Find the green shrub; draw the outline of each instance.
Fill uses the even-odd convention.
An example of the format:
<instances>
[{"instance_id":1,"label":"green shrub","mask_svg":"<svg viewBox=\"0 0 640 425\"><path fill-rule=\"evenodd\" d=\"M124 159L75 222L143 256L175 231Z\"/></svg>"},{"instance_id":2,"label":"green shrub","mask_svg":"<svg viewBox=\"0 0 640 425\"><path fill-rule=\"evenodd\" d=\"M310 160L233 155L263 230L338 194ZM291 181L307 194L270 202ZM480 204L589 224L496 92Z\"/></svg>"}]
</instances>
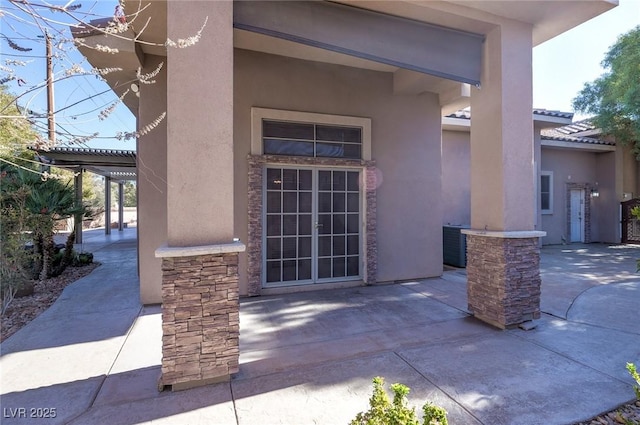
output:
<instances>
[{"instance_id":1,"label":"green shrub","mask_svg":"<svg viewBox=\"0 0 640 425\"><path fill-rule=\"evenodd\" d=\"M445 409L430 402L428 402L423 406L424 418L424 425L448 425L447 414Z\"/></svg>"},{"instance_id":2,"label":"green shrub","mask_svg":"<svg viewBox=\"0 0 640 425\"><path fill-rule=\"evenodd\" d=\"M93 263L93 254L88 252L80 252L75 255L73 259L72 265L75 267L79 267L87 265Z\"/></svg>"},{"instance_id":3,"label":"green shrub","mask_svg":"<svg viewBox=\"0 0 640 425\"><path fill-rule=\"evenodd\" d=\"M419 421L414 408L409 408L407 404L407 396L410 391L409 387L398 383L390 385L394 395L392 403L384 389L384 378L376 376L373 380L373 393L369 401L370 407L368 411L358 413L354 419L350 423L350 425L420 425ZM445 410L428 402L423 407L424 415L425 413L423 425L448 425Z\"/></svg>"},{"instance_id":4,"label":"green shrub","mask_svg":"<svg viewBox=\"0 0 640 425\"><path fill-rule=\"evenodd\" d=\"M634 386L635 394L636 392L636 396L640 401L640 375L637 370L635 365L632 363L627 363L626 367L629 373L635 381L637 385Z\"/></svg>"}]
</instances>

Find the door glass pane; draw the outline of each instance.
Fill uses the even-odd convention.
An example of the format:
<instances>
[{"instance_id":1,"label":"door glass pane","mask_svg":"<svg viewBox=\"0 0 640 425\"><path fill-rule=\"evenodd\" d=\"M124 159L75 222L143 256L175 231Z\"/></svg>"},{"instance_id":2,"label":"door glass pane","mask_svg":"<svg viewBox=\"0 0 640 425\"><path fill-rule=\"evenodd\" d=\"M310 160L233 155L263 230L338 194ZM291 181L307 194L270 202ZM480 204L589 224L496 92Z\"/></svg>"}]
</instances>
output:
<instances>
[{"instance_id":1,"label":"door glass pane","mask_svg":"<svg viewBox=\"0 0 640 425\"><path fill-rule=\"evenodd\" d=\"M293 169L282 169L283 190L297 190L298 183L297 180L297 170Z\"/></svg>"},{"instance_id":2,"label":"door glass pane","mask_svg":"<svg viewBox=\"0 0 640 425\"><path fill-rule=\"evenodd\" d=\"M310 192L300 192L299 195L299 212L304 213L311 213L312 211L312 193Z\"/></svg>"},{"instance_id":3,"label":"door glass pane","mask_svg":"<svg viewBox=\"0 0 640 425\"><path fill-rule=\"evenodd\" d=\"M348 214L347 217L347 233L358 233L359 231L359 215L357 214Z\"/></svg>"},{"instance_id":4,"label":"door glass pane","mask_svg":"<svg viewBox=\"0 0 640 425\"><path fill-rule=\"evenodd\" d=\"M326 191L331 190L331 171L319 171L318 174L318 189L321 191Z\"/></svg>"},{"instance_id":5,"label":"door glass pane","mask_svg":"<svg viewBox=\"0 0 640 425\"><path fill-rule=\"evenodd\" d=\"M359 236L355 235L353 236L348 236L347 239L347 254L350 255L354 255L359 254Z\"/></svg>"},{"instance_id":6,"label":"door glass pane","mask_svg":"<svg viewBox=\"0 0 640 425\"><path fill-rule=\"evenodd\" d=\"M279 169L273 169L269 168L268 170L267 168L267 190L271 189L280 190L281 188L281 170Z\"/></svg>"},{"instance_id":7,"label":"door glass pane","mask_svg":"<svg viewBox=\"0 0 640 425\"><path fill-rule=\"evenodd\" d=\"M281 215L268 215L266 220L267 230L267 236L281 236Z\"/></svg>"},{"instance_id":8,"label":"door glass pane","mask_svg":"<svg viewBox=\"0 0 640 425\"><path fill-rule=\"evenodd\" d=\"M281 280L281 263L278 259L277 261L267 261L266 274L266 278L267 282L277 282Z\"/></svg>"},{"instance_id":9,"label":"door glass pane","mask_svg":"<svg viewBox=\"0 0 640 425\"><path fill-rule=\"evenodd\" d=\"M334 257L333 260L333 277L341 277L345 276L345 258L343 257Z\"/></svg>"},{"instance_id":10,"label":"door glass pane","mask_svg":"<svg viewBox=\"0 0 640 425\"><path fill-rule=\"evenodd\" d=\"M333 182L332 187L334 191L344 191L346 186L346 172L340 171L333 171Z\"/></svg>"},{"instance_id":11,"label":"door glass pane","mask_svg":"<svg viewBox=\"0 0 640 425\"><path fill-rule=\"evenodd\" d=\"M312 190L312 171L310 170L299 170L299 190L303 190L308 191Z\"/></svg>"},{"instance_id":12,"label":"door glass pane","mask_svg":"<svg viewBox=\"0 0 640 425\"><path fill-rule=\"evenodd\" d=\"M310 237L301 237L299 238L298 239L298 255L300 258L305 257L311 257L312 253L312 238Z\"/></svg>"},{"instance_id":13,"label":"door glass pane","mask_svg":"<svg viewBox=\"0 0 640 425\"><path fill-rule=\"evenodd\" d=\"M339 255L345 255L345 237L343 236L334 236L333 239L333 254L334 256Z\"/></svg>"},{"instance_id":14,"label":"door glass pane","mask_svg":"<svg viewBox=\"0 0 640 425\"><path fill-rule=\"evenodd\" d=\"M311 235L312 228L311 224L312 220L312 216L309 214L305 214L307 215L299 215L298 222L298 234L301 235Z\"/></svg>"},{"instance_id":15,"label":"door glass pane","mask_svg":"<svg viewBox=\"0 0 640 425\"><path fill-rule=\"evenodd\" d=\"M330 193L322 192L318 194L318 211L321 212L331 212L332 198L332 194Z\"/></svg>"},{"instance_id":16,"label":"door glass pane","mask_svg":"<svg viewBox=\"0 0 640 425\"><path fill-rule=\"evenodd\" d=\"M350 191L359 191L359 173L357 172L347 172L347 190Z\"/></svg>"},{"instance_id":17,"label":"door glass pane","mask_svg":"<svg viewBox=\"0 0 640 425\"><path fill-rule=\"evenodd\" d=\"M311 259L307 259L303 260L299 260L298 263L298 279L301 280L306 280L311 279Z\"/></svg>"},{"instance_id":18,"label":"door glass pane","mask_svg":"<svg viewBox=\"0 0 640 425\"><path fill-rule=\"evenodd\" d=\"M347 276L358 276L359 274L359 257L355 256L356 257L347 257Z\"/></svg>"},{"instance_id":19,"label":"door glass pane","mask_svg":"<svg viewBox=\"0 0 640 425\"><path fill-rule=\"evenodd\" d=\"M331 256L332 245L331 236L320 236L318 239L318 255L322 257L329 256Z\"/></svg>"},{"instance_id":20,"label":"door glass pane","mask_svg":"<svg viewBox=\"0 0 640 425\"><path fill-rule=\"evenodd\" d=\"M294 236L289 238L282 238L282 258L297 258L297 240Z\"/></svg>"},{"instance_id":21,"label":"door glass pane","mask_svg":"<svg viewBox=\"0 0 640 425\"><path fill-rule=\"evenodd\" d=\"M296 235L297 233L297 215L289 214L283 216L283 235Z\"/></svg>"},{"instance_id":22,"label":"door glass pane","mask_svg":"<svg viewBox=\"0 0 640 425\"><path fill-rule=\"evenodd\" d=\"M267 213L277 213L281 212L281 193L279 192L268 192L267 195Z\"/></svg>"},{"instance_id":23,"label":"door glass pane","mask_svg":"<svg viewBox=\"0 0 640 425\"><path fill-rule=\"evenodd\" d=\"M321 234L331 234L332 230L332 223L331 214L319 214L318 217L318 233Z\"/></svg>"},{"instance_id":24,"label":"door glass pane","mask_svg":"<svg viewBox=\"0 0 640 425\"><path fill-rule=\"evenodd\" d=\"M318 260L318 278L322 279L323 278L328 278L332 277L332 271L331 258L321 258L319 259Z\"/></svg>"},{"instance_id":25,"label":"door glass pane","mask_svg":"<svg viewBox=\"0 0 640 425\"><path fill-rule=\"evenodd\" d=\"M282 261L282 281L291 281L296 280L297 276L297 269L296 264L298 263L294 260Z\"/></svg>"},{"instance_id":26,"label":"door glass pane","mask_svg":"<svg viewBox=\"0 0 640 425\"><path fill-rule=\"evenodd\" d=\"M297 213L297 199L298 197L296 192L285 192L282 194L283 204L283 212L288 213Z\"/></svg>"},{"instance_id":27,"label":"door glass pane","mask_svg":"<svg viewBox=\"0 0 640 425\"><path fill-rule=\"evenodd\" d=\"M343 214L333 214L333 233L336 234L341 234L345 233L345 215Z\"/></svg>"},{"instance_id":28,"label":"door glass pane","mask_svg":"<svg viewBox=\"0 0 640 425\"><path fill-rule=\"evenodd\" d=\"M267 238L267 259L281 259L281 238Z\"/></svg>"},{"instance_id":29,"label":"door glass pane","mask_svg":"<svg viewBox=\"0 0 640 425\"><path fill-rule=\"evenodd\" d=\"M347 211L350 212L359 212L359 194L357 193L348 193L347 196Z\"/></svg>"},{"instance_id":30,"label":"door glass pane","mask_svg":"<svg viewBox=\"0 0 640 425\"><path fill-rule=\"evenodd\" d=\"M345 193L341 192L337 193L333 193L333 211L336 212L344 212L345 210Z\"/></svg>"}]
</instances>

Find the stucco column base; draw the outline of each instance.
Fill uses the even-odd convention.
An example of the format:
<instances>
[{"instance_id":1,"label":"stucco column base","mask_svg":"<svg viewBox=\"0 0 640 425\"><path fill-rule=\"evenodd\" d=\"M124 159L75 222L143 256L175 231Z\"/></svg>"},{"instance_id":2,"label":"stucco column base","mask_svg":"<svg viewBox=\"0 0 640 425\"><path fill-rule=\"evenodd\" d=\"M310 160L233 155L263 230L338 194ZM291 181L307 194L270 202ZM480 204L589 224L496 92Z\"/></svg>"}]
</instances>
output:
<instances>
[{"instance_id":1,"label":"stucco column base","mask_svg":"<svg viewBox=\"0 0 640 425\"><path fill-rule=\"evenodd\" d=\"M520 232L497 232L462 230L467 238L467 281L468 309L476 318L501 329L511 328L523 323L540 317L540 305L541 283L539 263L540 255L538 240L545 232L524 231Z\"/></svg>"},{"instance_id":2,"label":"stucco column base","mask_svg":"<svg viewBox=\"0 0 640 425\"><path fill-rule=\"evenodd\" d=\"M245 250L243 243L236 242L229 244L189 247L162 247L156 250L156 256L162 258L162 326L163 330L161 376L158 386L162 388L169 386L175 391L226 381L239 370L239 299L238 276L238 253Z\"/></svg>"}]
</instances>

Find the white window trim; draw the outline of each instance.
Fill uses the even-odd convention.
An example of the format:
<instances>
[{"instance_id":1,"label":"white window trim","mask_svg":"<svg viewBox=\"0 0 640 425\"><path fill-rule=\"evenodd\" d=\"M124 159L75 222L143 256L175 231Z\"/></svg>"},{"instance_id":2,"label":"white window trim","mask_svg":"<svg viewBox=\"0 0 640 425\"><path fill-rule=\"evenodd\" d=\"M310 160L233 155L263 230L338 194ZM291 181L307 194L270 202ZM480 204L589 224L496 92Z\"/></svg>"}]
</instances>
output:
<instances>
[{"instance_id":1,"label":"white window trim","mask_svg":"<svg viewBox=\"0 0 640 425\"><path fill-rule=\"evenodd\" d=\"M362 128L362 160L371 160L371 118L354 117L304 112L291 111L252 107L251 112L252 129L251 134L251 155L263 155L262 126L263 119L308 123L358 127Z\"/></svg>"},{"instance_id":2,"label":"white window trim","mask_svg":"<svg viewBox=\"0 0 640 425\"><path fill-rule=\"evenodd\" d=\"M540 179L539 183L540 185L540 189L538 194L539 200L542 193L542 186L541 182L542 176L549 176L549 209L542 209L542 204L540 201L540 207L541 213L546 215L553 214L553 202L554 194L553 175L553 171L540 171Z\"/></svg>"}]
</instances>

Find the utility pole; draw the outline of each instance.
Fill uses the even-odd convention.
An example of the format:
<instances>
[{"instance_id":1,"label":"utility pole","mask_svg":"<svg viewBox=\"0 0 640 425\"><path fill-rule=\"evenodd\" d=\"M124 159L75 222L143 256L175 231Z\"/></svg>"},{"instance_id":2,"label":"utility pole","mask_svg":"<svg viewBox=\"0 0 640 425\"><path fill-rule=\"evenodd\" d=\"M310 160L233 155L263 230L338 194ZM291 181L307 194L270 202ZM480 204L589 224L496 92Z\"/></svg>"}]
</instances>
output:
<instances>
[{"instance_id":1,"label":"utility pole","mask_svg":"<svg viewBox=\"0 0 640 425\"><path fill-rule=\"evenodd\" d=\"M52 43L48 31L45 30L46 50L47 83L47 107L48 129L48 138L51 144L55 144L55 120L54 113L55 107L54 103L53 70L53 62Z\"/></svg>"}]
</instances>

